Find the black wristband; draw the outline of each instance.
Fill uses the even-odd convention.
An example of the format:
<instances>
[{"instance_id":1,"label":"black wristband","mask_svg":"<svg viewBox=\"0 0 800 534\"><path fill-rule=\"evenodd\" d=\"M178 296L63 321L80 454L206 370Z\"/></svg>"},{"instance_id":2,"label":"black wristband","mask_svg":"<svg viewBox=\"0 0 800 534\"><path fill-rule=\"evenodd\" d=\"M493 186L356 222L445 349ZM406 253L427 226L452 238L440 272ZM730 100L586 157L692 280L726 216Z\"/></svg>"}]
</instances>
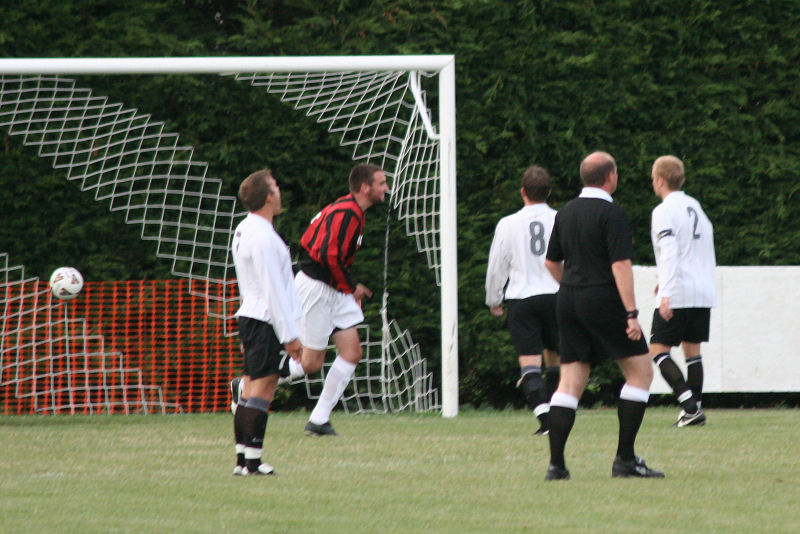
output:
<instances>
[{"instance_id":1,"label":"black wristband","mask_svg":"<svg viewBox=\"0 0 800 534\"><path fill-rule=\"evenodd\" d=\"M639 313L638 309L633 309L635 310L627 311L626 318L627 319L635 319L637 318Z\"/></svg>"}]
</instances>

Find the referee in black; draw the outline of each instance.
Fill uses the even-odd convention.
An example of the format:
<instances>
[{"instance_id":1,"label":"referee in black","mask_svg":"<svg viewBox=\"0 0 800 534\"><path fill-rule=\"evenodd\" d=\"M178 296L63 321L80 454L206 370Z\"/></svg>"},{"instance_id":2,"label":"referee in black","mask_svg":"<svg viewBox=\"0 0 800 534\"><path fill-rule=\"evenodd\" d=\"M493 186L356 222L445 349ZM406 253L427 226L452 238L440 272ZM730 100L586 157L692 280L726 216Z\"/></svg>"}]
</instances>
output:
<instances>
[{"instance_id":1,"label":"referee in black","mask_svg":"<svg viewBox=\"0 0 800 534\"><path fill-rule=\"evenodd\" d=\"M617 166L612 156L604 152L594 152L581 161L580 172L584 187L579 197L567 203L557 214L546 256L546 266L561 285L557 298L557 319L560 331L561 373L558 389L551 398L549 443L551 457L545 480L569 479L570 474L565 465L564 449L574 422L579 400L587 383L592 365L610 357L616 360L626 378L618 403L619 437L617 453L612 466L612 477L664 477L663 473L647 467L643 459L635 455L634 443L646 409L653 372L647 345L639 325L633 286L632 259L633 248L629 221L623 209L613 202L611 195L616 189L618 181Z\"/></svg>"}]
</instances>

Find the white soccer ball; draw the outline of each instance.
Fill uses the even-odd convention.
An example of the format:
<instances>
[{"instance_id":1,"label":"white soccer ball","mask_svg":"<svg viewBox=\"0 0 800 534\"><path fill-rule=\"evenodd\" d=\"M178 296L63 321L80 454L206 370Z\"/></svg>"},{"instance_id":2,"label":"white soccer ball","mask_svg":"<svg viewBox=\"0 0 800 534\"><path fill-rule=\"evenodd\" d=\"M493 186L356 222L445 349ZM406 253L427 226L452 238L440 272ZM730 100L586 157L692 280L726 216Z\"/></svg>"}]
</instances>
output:
<instances>
[{"instance_id":1,"label":"white soccer ball","mask_svg":"<svg viewBox=\"0 0 800 534\"><path fill-rule=\"evenodd\" d=\"M61 267L52 272L50 279L50 285L51 291L54 297L64 300L70 300L75 298L82 289L84 282L82 275L78 270L72 267Z\"/></svg>"}]
</instances>

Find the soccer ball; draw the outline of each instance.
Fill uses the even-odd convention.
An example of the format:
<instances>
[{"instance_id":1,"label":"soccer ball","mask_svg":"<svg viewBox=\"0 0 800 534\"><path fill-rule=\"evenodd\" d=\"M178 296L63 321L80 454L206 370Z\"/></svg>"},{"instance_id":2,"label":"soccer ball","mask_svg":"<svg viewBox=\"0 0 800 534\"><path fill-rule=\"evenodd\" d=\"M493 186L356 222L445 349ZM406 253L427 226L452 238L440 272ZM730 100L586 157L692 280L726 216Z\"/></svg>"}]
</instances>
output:
<instances>
[{"instance_id":1,"label":"soccer ball","mask_svg":"<svg viewBox=\"0 0 800 534\"><path fill-rule=\"evenodd\" d=\"M60 267L51 273L50 282L50 286L53 296L59 299L66 300L74 299L82 289L84 282L82 275L78 270L72 267Z\"/></svg>"}]
</instances>

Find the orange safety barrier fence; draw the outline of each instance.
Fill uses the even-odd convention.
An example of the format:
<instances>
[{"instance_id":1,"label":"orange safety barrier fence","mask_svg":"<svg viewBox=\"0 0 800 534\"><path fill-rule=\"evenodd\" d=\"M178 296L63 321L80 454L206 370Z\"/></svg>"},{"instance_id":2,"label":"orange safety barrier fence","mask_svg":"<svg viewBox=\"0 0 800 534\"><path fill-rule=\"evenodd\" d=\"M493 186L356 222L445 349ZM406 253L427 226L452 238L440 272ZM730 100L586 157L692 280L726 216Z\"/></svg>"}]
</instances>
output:
<instances>
[{"instance_id":1,"label":"orange safety barrier fence","mask_svg":"<svg viewBox=\"0 0 800 534\"><path fill-rule=\"evenodd\" d=\"M239 372L241 357L238 336L225 336L224 320L208 316L206 298L190 295L188 279L116 282L87 282L79 296L64 305L42 307L33 312L22 310L24 299L19 299L16 310L9 304L4 321L13 316L15 327L3 340L3 362L15 361L13 366L4 364L0 372L0 414L57 413L96 413L100 404L104 413L136 413L142 410L129 409L129 400L122 398L136 390L141 396L142 406L161 403L160 413L225 411L229 409L228 382ZM33 282L19 289L21 294L46 296L47 282ZM211 284L208 289L222 288L222 284ZM110 398L109 389L116 391Z\"/></svg>"}]
</instances>

